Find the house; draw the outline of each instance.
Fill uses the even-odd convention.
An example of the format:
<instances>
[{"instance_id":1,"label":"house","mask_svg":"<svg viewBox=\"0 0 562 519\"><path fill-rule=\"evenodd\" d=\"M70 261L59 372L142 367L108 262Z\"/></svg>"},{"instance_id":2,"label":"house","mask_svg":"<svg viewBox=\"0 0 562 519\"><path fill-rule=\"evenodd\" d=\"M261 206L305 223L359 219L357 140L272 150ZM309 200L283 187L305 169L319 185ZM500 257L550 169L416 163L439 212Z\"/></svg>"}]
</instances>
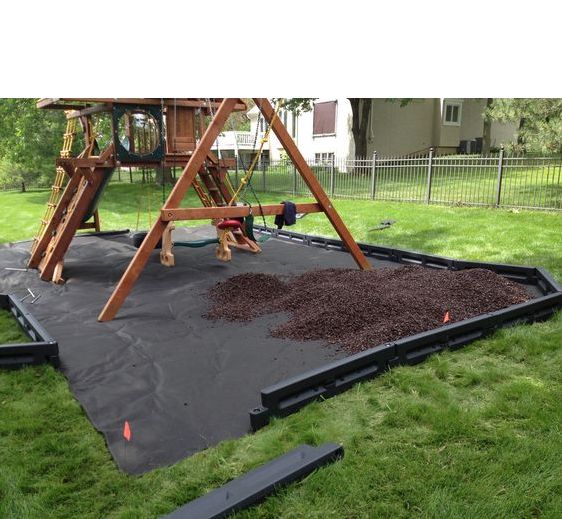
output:
<instances>
[{"instance_id":1,"label":"house","mask_svg":"<svg viewBox=\"0 0 562 519\"><path fill-rule=\"evenodd\" d=\"M367 157L371 156L376 151L379 156L401 156L426 152L432 146L437 154L480 153L482 149L483 115L486 104L486 98L423 98L413 99L404 107L396 100L373 98L369 121L367 141ZM279 116L297 143L305 158L319 162L328 162L334 158L352 158L356 155L352 131L352 109L348 98L315 99L313 110L296 115L281 109ZM251 125L250 132L224 132L219 141L219 146L224 156L240 156L244 162L250 161L255 139L258 147L266 126L256 106L247 112ZM517 125L513 123L501 123L493 121L491 127L491 147L496 148L516 139ZM278 161L282 156L282 146L273 134L265 146L263 156L265 160Z\"/></svg>"}]
</instances>

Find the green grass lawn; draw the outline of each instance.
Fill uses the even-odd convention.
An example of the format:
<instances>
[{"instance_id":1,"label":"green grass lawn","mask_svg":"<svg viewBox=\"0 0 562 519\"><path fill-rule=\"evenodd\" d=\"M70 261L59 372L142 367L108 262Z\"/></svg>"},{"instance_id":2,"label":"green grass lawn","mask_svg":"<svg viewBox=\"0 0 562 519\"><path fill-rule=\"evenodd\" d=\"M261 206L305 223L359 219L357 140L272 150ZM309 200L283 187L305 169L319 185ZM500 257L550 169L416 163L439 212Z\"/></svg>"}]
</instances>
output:
<instances>
[{"instance_id":1,"label":"green grass lawn","mask_svg":"<svg viewBox=\"0 0 562 519\"><path fill-rule=\"evenodd\" d=\"M29 338L25 335L9 311L5 310L0 310L0 344L28 342Z\"/></svg>"},{"instance_id":2,"label":"green grass lawn","mask_svg":"<svg viewBox=\"0 0 562 519\"><path fill-rule=\"evenodd\" d=\"M559 422L562 415L562 313L547 322L505 330L454 353L443 353L416 367L400 367L328 401L312 404L295 415L275 421L259 433L221 444L171 466L135 478L118 472L100 435L94 430L61 374L48 366L0 373L0 517L157 517L301 443L341 442L347 451L344 459L291 486L239 517L475 517L558 517L562 508L562 434ZM562 281L562 214L340 200L335 203L357 239L455 257L545 266ZM34 234L47 192L0 193L0 242L26 239ZM135 228L140 186L111 185L100 209L104 228ZM297 231L328 235L334 234L322 215L308 215L293 228ZM398 221L385 231L368 231L384 218ZM283 195L263 196L263 202L283 200ZM152 192L152 209L158 206L161 194ZM139 227L148 225L145 216ZM18 215L7 220L5 214ZM0 329L9 329L0 321Z\"/></svg>"}]
</instances>

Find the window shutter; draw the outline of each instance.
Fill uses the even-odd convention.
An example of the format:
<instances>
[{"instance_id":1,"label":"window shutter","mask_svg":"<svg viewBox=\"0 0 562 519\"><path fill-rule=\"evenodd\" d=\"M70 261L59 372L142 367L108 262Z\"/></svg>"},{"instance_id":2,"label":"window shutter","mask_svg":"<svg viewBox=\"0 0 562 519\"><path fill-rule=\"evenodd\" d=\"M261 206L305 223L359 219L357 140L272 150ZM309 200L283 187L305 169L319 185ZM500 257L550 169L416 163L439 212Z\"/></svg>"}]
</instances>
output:
<instances>
[{"instance_id":1,"label":"window shutter","mask_svg":"<svg viewBox=\"0 0 562 519\"><path fill-rule=\"evenodd\" d=\"M336 101L317 103L314 105L313 122L313 135L335 134L336 120Z\"/></svg>"}]
</instances>

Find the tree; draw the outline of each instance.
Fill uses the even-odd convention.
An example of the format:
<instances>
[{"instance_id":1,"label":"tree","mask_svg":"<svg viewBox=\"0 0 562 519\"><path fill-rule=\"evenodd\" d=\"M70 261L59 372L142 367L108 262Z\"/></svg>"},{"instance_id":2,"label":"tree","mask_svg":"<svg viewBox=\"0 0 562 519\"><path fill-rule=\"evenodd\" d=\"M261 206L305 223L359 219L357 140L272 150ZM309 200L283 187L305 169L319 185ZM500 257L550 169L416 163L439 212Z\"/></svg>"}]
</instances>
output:
<instances>
[{"instance_id":1,"label":"tree","mask_svg":"<svg viewBox=\"0 0 562 519\"><path fill-rule=\"evenodd\" d=\"M490 116L490 112L492 108L493 104L493 98L487 98L485 110L483 114L483 130L482 153L483 155L487 155L490 153L491 145L491 132L492 120Z\"/></svg>"},{"instance_id":2,"label":"tree","mask_svg":"<svg viewBox=\"0 0 562 519\"><path fill-rule=\"evenodd\" d=\"M35 106L36 99L0 99L0 156L4 181L10 180L14 182L28 182L36 180L41 175L53 174L54 166L54 160L60 149L65 129L65 115L59 111L51 110L38 110Z\"/></svg>"},{"instance_id":3,"label":"tree","mask_svg":"<svg viewBox=\"0 0 562 519\"><path fill-rule=\"evenodd\" d=\"M231 130L238 131L250 131L250 120L245 112L232 112L229 117L224 127L225 131ZM244 98L242 99L246 104L249 111L255 104L251 98Z\"/></svg>"},{"instance_id":4,"label":"tree","mask_svg":"<svg viewBox=\"0 0 562 519\"><path fill-rule=\"evenodd\" d=\"M517 143L514 147L518 150L545 153L562 153L562 98L533 98L501 99L495 99L492 105L486 109L485 115L491 119L503 122L513 122L518 123L518 136Z\"/></svg>"},{"instance_id":5,"label":"tree","mask_svg":"<svg viewBox=\"0 0 562 519\"><path fill-rule=\"evenodd\" d=\"M352 110L352 131L355 147L355 156L358 158L364 158L367 154L367 141L369 125L369 120L372 107L372 100L369 98L349 98Z\"/></svg>"},{"instance_id":6,"label":"tree","mask_svg":"<svg viewBox=\"0 0 562 519\"><path fill-rule=\"evenodd\" d=\"M0 157L31 171L41 172L47 168L52 169L53 161L60 149L65 128L65 115L59 111L53 110L38 110L35 106L36 99L0 99Z\"/></svg>"}]
</instances>

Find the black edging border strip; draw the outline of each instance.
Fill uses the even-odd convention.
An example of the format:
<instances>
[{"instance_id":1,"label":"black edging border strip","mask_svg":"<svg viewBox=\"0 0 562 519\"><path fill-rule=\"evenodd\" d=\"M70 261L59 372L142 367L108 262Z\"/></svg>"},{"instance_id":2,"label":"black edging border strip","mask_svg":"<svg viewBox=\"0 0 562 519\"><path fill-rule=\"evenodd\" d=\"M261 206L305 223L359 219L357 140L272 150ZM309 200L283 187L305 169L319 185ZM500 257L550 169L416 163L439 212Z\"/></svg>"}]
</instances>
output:
<instances>
[{"instance_id":1,"label":"black edging border strip","mask_svg":"<svg viewBox=\"0 0 562 519\"><path fill-rule=\"evenodd\" d=\"M59 367L59 353L58 344L31 313L25 305L13 294L6 295L0 293L0 308L10 311L26 334L30 337L31 342L0 345L0 369L15 369L30 365L37 365L47 363L51 363L54 367Z\"/></svg>"},{"instance_id":2,"label":"black edging border strip","mask_svg":"<svg viewBox=\"0 0 562 519\"><path fill-rule=\"evenodd\" d=\"M418 265L430 268L461 270L472 268L486 268L516 282L537 286L543 295L523 303L444 326L377 346L277 383L261 390L261 404L250 411L251 428L255 431L267 425L273 416L288 416L313 401L331 397L348 389L358 382L374 378L394 366L417 364L433 354L447 349L455 350L492 333L499 328L545 320L562 307L562 288L546 269L541 268L459 260L404 250L362 243L357 243L366 256L409 265ZM347 251L340 240L257 226L258 232L271 234L275 238L298 242L304 245L342 251Z\"/></svg>"},{"instance_id":3,"label":"black edging border strip","mask_svg":"<svg viewBox=\"0 0 562 519\"><path fill-rule=\"evenodd\" d=\"M197 499L190 502L168 515L165 519L214 519L223 518L261 502L268 496L282 487L303 478L318 468L334 462L343 457L344 451L342 446L334 443L328 443L315 447L303 445L241 476Z\"/></svg>"}]
</instances>

